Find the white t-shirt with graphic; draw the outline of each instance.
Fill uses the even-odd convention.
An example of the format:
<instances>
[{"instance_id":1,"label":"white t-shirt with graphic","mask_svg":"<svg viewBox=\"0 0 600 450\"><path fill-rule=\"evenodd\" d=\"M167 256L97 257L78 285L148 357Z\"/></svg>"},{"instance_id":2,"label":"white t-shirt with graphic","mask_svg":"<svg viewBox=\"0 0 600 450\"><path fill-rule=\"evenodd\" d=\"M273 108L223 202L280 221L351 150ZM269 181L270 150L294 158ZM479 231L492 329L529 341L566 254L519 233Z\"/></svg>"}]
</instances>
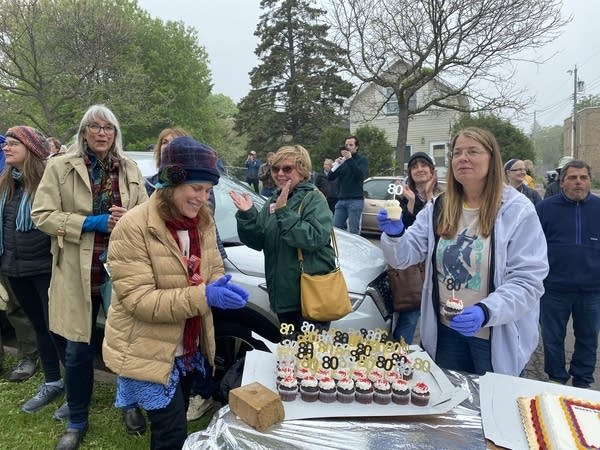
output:
<instances>
[{"instance_id":1,"label":"white t-shirt with graphic","mask_svg":"<svg viewBox=\"0 0 600 450\"><path fill-rule=\"evenodd\" d=\"M448 327L450 323L443 314L443 308L448 298L453 297L458 298L462 301L465 308L476 304L488 295L489 289L490 243L490 237L484 237L480 235L478 225L479 209L469 209L464 206L455 237L448 239L440 238L437 246L436 257L438 288L440 299L440 322ZM482 328L475 336L480 338L489 339L489 328Z\"/></svg>"}]
</instances>

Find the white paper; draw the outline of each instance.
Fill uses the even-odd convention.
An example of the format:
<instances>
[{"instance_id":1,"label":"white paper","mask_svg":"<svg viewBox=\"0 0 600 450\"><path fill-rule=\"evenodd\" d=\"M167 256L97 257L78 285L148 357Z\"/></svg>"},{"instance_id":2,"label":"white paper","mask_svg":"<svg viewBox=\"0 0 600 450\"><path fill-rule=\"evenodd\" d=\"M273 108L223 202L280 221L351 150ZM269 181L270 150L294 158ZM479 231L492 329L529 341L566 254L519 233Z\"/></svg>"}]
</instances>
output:
<instances>
[{"instance_id":1,"label":"white paper","mask_svg":"<svg viewBox=\"0 0 600 450\"><path fill-rule=\"evenodd\" d=\"M299 394L297 399L291 402L283 402L285 413L285 420L332 417L428 415L445 413L467 398L468 392L453 385L437 365L436 366L426 352L417 352L409 354L412 360L419 358L430 361L431 367L430 373L415 371L411 382L424 381L429 385L431 394L429 405L425 407L412 405L399 405L392 403L388 405L371 404L365 405L354 402L349 404L344 404L339 402L325 403L317 401L312 403L302 401ZM256 381L276 392L276 363L275 354L254 350L247 353L242 380L242 386Z\"/></svg>"},{"instance_id":2,"label":"white paper","mask_svg":"<svg viewBox=\"0 0 600 450\"><path fill-rule=\"evenodd\" d=\"M589 389L584 389L505 375L490 373L486 373L480 380L480 401L482 420L485 437L497 445L516 450L527 450L528 446L517 404L517 397L528 397L538 395L544 392L558 394L596 403L600 402L600 392Z\"/></svg>"}]
</instances>

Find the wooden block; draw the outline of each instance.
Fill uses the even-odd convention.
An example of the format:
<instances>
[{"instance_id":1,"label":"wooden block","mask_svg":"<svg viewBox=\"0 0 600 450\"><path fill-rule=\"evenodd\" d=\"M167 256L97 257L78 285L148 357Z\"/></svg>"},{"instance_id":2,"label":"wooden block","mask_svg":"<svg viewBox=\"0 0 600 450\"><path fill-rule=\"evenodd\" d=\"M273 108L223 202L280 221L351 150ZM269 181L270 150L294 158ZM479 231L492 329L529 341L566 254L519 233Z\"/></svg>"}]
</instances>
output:
<instances>
[{"instance_id":1,"label":"wooden block","mask_svg":"<svg viewBox=\"0 0 600 450\"><path fill-rule=\"evenodd\" d=\"M258 382L253 383L231 390L229 394L229 406L231 411L238 416L246 423L259 431L263 432L273 425L284 420L284 409L279 395Z\"/></svg>"}]
</instances>

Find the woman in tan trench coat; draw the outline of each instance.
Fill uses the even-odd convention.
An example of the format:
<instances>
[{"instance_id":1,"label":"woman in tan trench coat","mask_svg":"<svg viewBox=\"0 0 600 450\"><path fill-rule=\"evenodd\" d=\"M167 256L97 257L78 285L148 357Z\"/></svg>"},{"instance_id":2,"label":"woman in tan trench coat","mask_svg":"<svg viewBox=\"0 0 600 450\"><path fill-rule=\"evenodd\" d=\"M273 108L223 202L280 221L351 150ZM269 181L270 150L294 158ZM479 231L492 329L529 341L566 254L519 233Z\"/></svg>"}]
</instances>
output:
<instances>
[{"instance_id":1,"label":"woman in tan trench coat","mask_svg":"<svg viewBox=\"0 0 600 450\"><path fill-rule=\"evenodd\" d=\"M38 189L32 209L32 219L40 230L51 236L51 249L53 257L51 282L49 293L49 324L51 331L67 339L65 359L65 380L69 419L66 432L60 437L56 450L77 449L88 427L88 413L93 387L93 366L94 348L92 337L102 300L101 289L107 278L103 265L111 230L126 211L147 200L143 177L135 162L124 156L120 126L114 114L105 105L92 105L80 121L75 147L69 153L49 160ZM66 412L67 408L63 405L62 410Z\"/></svg>"}]
</instances>

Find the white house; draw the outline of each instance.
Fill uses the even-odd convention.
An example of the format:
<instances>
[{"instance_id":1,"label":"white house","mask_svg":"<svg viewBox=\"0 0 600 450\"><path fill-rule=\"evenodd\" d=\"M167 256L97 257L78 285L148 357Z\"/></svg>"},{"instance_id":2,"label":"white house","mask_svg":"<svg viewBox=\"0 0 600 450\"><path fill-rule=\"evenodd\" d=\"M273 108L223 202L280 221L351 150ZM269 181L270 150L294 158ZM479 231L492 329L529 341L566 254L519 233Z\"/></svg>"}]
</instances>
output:
<instances>
[{"instance_id":1,"label":"white house","mask_svg":"<svg viewBox=\"0 0 600 450\"><path fill-rule=\"evenodd\" d=\"M411 154L420 151L428 153L432 158L438 168L438 176L444 176L447 163L447 156L452 127L460 117L460 112L442 107L432 106L426 110L416 114L409 119L407 138L404 160L406 162ZM349 112L350 129L352 133L363 125L373 126L383 130L390 145L396 147L398 123L397 112L398 105L394 95L384 106L385 101L392 93L391 88L384 88L372 83L362 88L351 101ZM423 103L439 89L440 83L432 81L419 90L410 100L418 105ZM463 95L450 100L460 104L469 104Z\"/></svg>"}]
</instances>

